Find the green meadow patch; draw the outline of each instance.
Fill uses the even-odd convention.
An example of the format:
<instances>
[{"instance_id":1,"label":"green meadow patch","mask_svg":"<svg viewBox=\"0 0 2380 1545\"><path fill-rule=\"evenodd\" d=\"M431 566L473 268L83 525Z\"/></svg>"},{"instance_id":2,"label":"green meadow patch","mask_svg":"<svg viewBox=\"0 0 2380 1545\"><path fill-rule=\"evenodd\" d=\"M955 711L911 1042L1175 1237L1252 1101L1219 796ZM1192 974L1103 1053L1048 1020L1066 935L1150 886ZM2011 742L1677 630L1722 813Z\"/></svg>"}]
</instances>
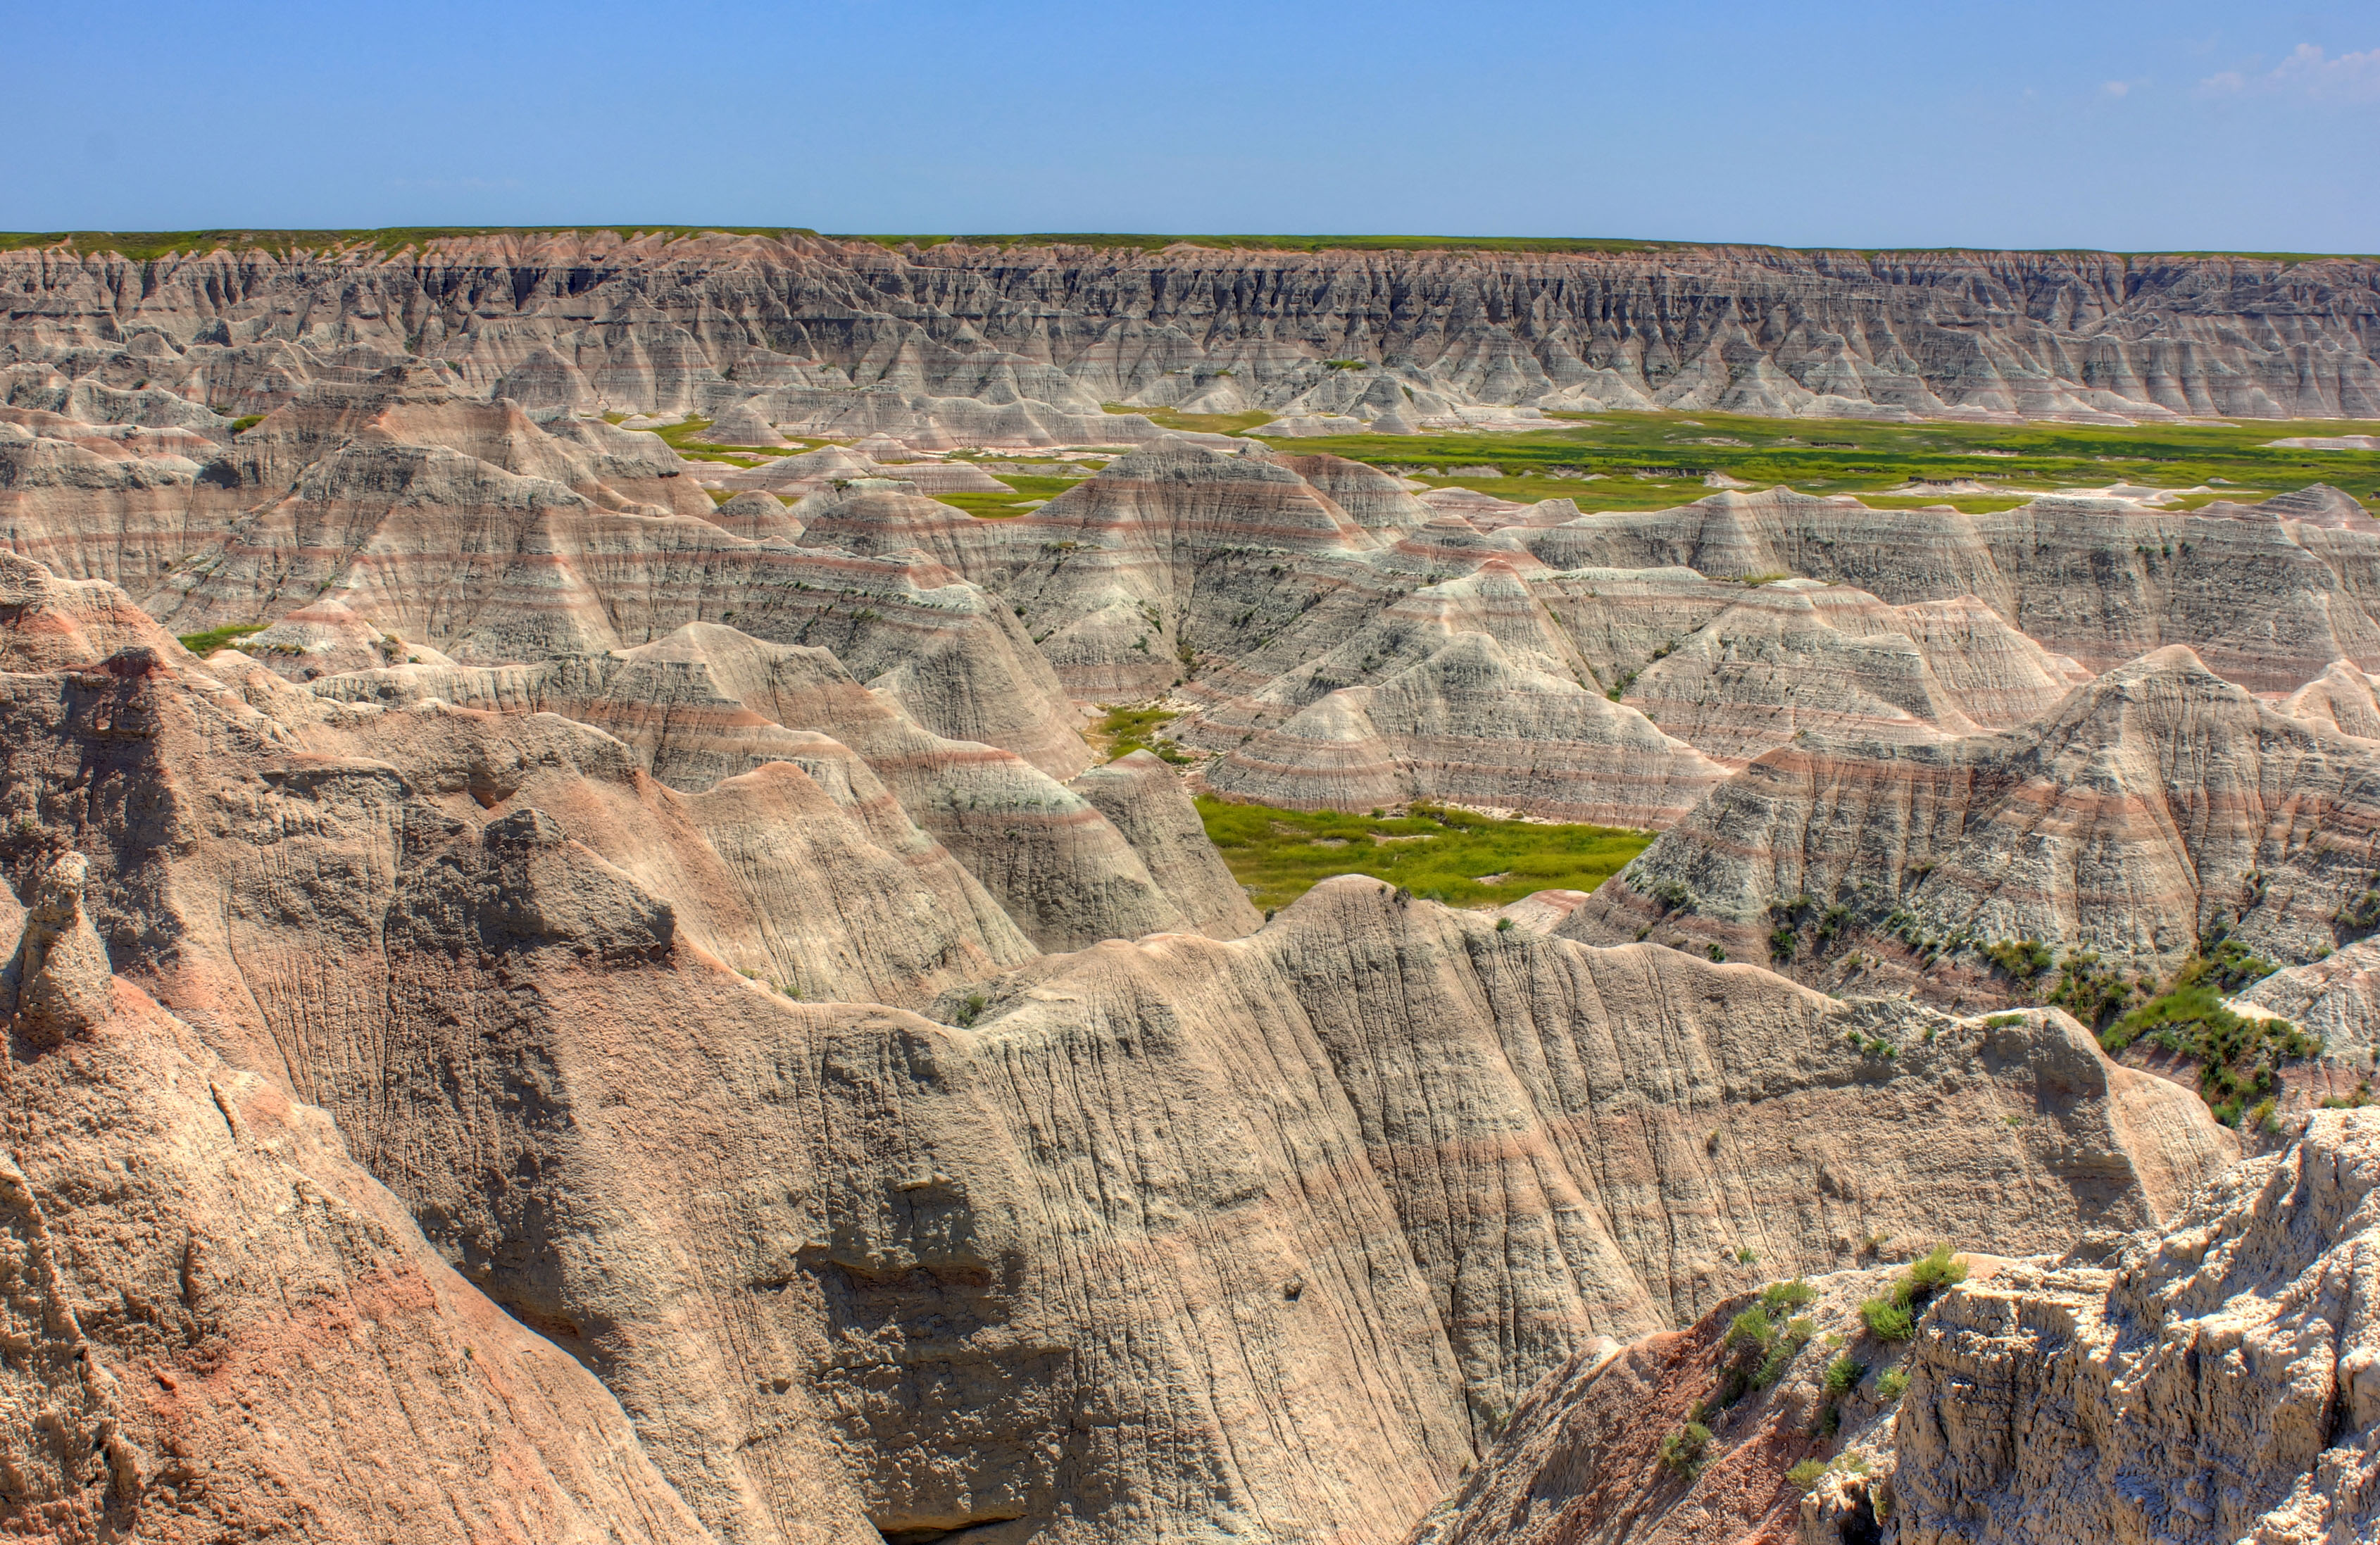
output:
<instances>
[{"instance_id":1,"label":"green meadow patch","mask_svg":"<svg viewBox=\"0 0 2380 1545\"><path fill-rule=\"evenodd\" d=\"M1463 907L1495 907L1545 888L1591 891L1651 842L1651 833L1586 824L1557 824L1502 820L1418 803L1402 815L1297 811L1201 797L1196 803L1208 833L1235 877L1260 907L1272 909L1286 906L1322 880L1342 874L1365 873L1419 896Z\"/></svg>"},{"instance_id":2,"label":"green meadow patch","mask_svg":"<svg viewBox=\"0 0 2380 1545\"><path fill-rule=\"evenodd\" d=\"M179 636L179 640L191 653L203 657L232 644L238 639L264 630L268 624L259 622L227 625L188 635Z\"/></svg>"},{"instance_id":3,"label":"green meadow patch","mask_svg":"<svg viewBox=\"0 0 2380 1545\"><path fill-rule=\"evenodd\" d=\"M684 457L724 463L746 469L761 465L768 461L816 448L813 443L792 443L783 448L744 447L713 443L705 438L713 421L708 418L693 417L650 431ZM608 414L606 418L616 423L618 420Z\"/></svg>"},{"instance_id":4,"label":"green meadow patch","mask_svg":"<svg viewBox=\"0 0 2380 1545\"><path fill-rule=\"evenodd\" d=\"M1169 763L1186 764L1196 759L1182 751L1175 740L1159 734L1162 727L1180 716L1179 712L1158 707L1110 706L1104 717L1088 731L1095 745L1104 746L1107 759L1112 760L1140 749L1149 750Z\"/></svg>"},{"instance_id":5,"label":"green meadow patch","mask_svg":"<svg viewBox=\"0 0 2380 1545\"><path fill-rule=\"evenodd\" d=\"M937 500L983 518L1003 518L1029 513L1032 504L1050 501L1085 480L1058 476L994 474L990 474L1012 491L1007 493L975 492L935 494Z\"/></svg>"},{"instance_id":6,"label":"green meadow patch","mask_svg":"<svg viewBox=\"0 0 2380 1545\"><path fill-rule=\"evenodd\" d=\"M1140 414L1162 428L1184 432L1209 432L1224 434L1242 434L1280 416L1276 411L1251 410L1229 414L1205 414L1180 412L1171 408L1130 407L1111 402L1104 405L1105 412L1117 415Z\"/></svg>"}]
</instances>

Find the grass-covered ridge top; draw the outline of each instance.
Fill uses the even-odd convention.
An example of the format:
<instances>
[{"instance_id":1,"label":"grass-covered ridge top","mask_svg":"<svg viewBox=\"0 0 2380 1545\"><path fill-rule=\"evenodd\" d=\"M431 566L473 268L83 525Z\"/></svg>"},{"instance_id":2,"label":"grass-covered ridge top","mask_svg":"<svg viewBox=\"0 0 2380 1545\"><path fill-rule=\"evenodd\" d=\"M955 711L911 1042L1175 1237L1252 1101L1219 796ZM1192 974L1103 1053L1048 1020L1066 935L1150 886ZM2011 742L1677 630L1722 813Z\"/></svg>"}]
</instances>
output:
<instances>
[{"instance_id":1,"label":"grass-covered ridge top","mask_svg":"<svg viewBox=\"0 0 2380 1545\"><path fill-rule=\"evenodd\" d=\"M950 245L996 249L1068 247L1154 253L1174 246L1250 252L1432 251L1537 255L1629 254L1720 250L1838 254L1865 259L1962 254L2107 257L2124 261L2228 260L2293 263L2331 260L2380 261L2376 254L2259 251L2110 251L2085 248L1998 249L1949 245L1886 249L1835 247L1793 248L1752 241L1685 241L1656 238L1362 234L1331 235L1048 232L990 234L934 233L822 233L810 227L657 224L594 224L565 225L334 228L214 228L175 231L92 231L0 232L0 251L66 246L81 255L115 254L134 262L217 250L324 253L366 249L382 257L443 240L486 237L550 237L606 233L628 241L656 236L673 239L715 236L810 238L920 249Z\"/></svg>"}]
</instances>

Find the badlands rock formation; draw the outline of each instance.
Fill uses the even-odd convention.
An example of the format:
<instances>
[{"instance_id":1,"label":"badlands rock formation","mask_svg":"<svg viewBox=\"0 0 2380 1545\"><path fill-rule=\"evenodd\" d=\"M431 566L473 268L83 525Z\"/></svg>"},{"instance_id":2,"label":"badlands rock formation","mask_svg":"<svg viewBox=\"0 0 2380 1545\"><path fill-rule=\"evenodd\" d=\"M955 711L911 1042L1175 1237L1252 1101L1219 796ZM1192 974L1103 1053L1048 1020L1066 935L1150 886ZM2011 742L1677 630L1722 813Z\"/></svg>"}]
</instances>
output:
<instances>
[{"instance_id":1,"label":"badlands rock formation","mask_svg":"<svg viewBox=\"0 0 2380 1545\"><path fill-rule=\"evenodd\" d=\"M2368 1538L2375 1526L2376 1344L2363 1259L2380 1215L2380 1114L2319 1111L2287 1149L2228 1170L2161 1229L2092 1236L2061 1257L1972 1261L1969 1277L1928 1306L1906 1351L1874 1339L1846 1309L1887 1280L1876 1271L1815 1279L1806 1312L1814 1332L1833 1328L1869 1374L1834 1403L1840 1429L1824 1436L1809 1416L1829 1402L1814 1375L1829 1352L1810 1344L1780 1366L1775 1387L1708 1420L1713 1438L1691 1478L1657 1463L1657 1443L1701 1411L1730 1354L1722 1329L1754 1296L1733 1297L1690 1331L1585 1348L1530 1391L1483 1466L1413 1537L1417 1545L1596 1539L1789 1539L1820 1545L1855 1538L1925 1545L2103 1539L2291 1545ZM1784 1467L1802 1457L1858 1461L1804 1487L1783 1481ZM1892 1361L1907 1387L1897 1399L1877 1388L1873 1373Z\"/></svg>"},{"instance_id":2,"label":"badlands rock formation","mask_svg":"<svg viewBox=\"0 0 2380 1545\"><path fill-rule=\"evenodd\" d=\"M1995 997L2010 988L1981 957L1991 942L2028 939L2092 949L2113 965L2164 973L2221 929L2270 958L2304 961L2338 942L2338 914L2370 886L2380 863L2380 748L2278 712L2172 646L2077 687L2054 712L2017 730L1928 744L1809 739L1769 752L1731 778L1560 925L1567 937L1606 941L1658 934L1767 960L1779 928L1793 933L1793 969L1816 980L1900 983L1935 995Z\"/></svg>"},{"instance_id":3,"label":"badlands rock formation","mask_svg":"<svg viewBox=\"0 0 2380 1545\"><path fill-rule=\"evenodd\" d=\"M688 795L787 763L802 769L826 795L868 822L887 849L960 861L967 899L957 915L990 913L1003 937L1010 918L1038 943L1056 949L1188 925L1245 932L1257 921L1209 845L1183 790L1093 772L1115 813L1154 846L1143 852L1103 807L1002 748L934 736L907 716L894 695L863 687L827 650L765 643L722 625L693 624L655 643L605 656L516 667L435 667L373 670L320 682L321 695L361 702L451 704L504 712L554 712L600 727L627 745L658 781Z\"/></svg>"},{"instance_id":4,"label":"badlands rock formation","mask_svg":"<svg viewBox=\"0 0 2380 1545\"><path fill-rule=\"evenodd\" d=\"M192 400L260 411L320 372L412 356L448 362L472 389L539 408L711 413L744 405L768 423L856 435L933 429L1040 444L1097 441L1100 403L1462 423L1472 404L1553 408L1661 407L1827 415L1925 412L2380 417L2380 380L2365 329L2380 280L2370 262L1961 252L1875 256L1718 248L1561 254L995 248L957 243L898 250L798 235L682 238L566 232L463 237L383 254L368 246L308 252L200 252L140 262L55 248L0 253L1 324L30 370L10 383L9 398L48 406L85 379L118 390L169 388Z\"/></svg>"},{"instance_id":5,"label":"badlands rock formation","mask_svg":"<svg viewBox=\"0 0 2380 1545\"><path fill-rule=\"evenodd\" d=\"M1349 461L1166 430L1103 405L1279 414L1290 428L1521 428L1576 405L1990 414L2377 412L2368 264L1799 256L1133 253L568 237L130 264L54 250L0 255L0 907L7 1061L0 1068L0 1526L72 1539L690 1539L737 1545L1093 1545L1232 1539L1296 1545L1641 1534L1859 1527L1974 1531L1962 1497L2055 1532L2288 1531L2363 1515L2321 1360L2353 1317L2361 1116L2249 1171L2194 1089L2113 1063L2060 1012L1956 1019L1913 1000L2004 999L1984 946L2030 937L2160 973L2221 932L2289 966L2252 992L2354 1053L2375 1045L2370 918L2380 914L2380 524L2328 489L2175 515L2127 500L2043 499L1993 517L1730 491L1652 517L1433 491ZM1081 731L1103 704L1158 704L1207 789L1309 808L1447 800L1667 831L1607 886L1466 915L1346 875L1262 918L1206 840L1184 776L1146 752L1098 767ZM1750 1291L1807 1272L1832 1319L1874 1284L1875 1240L1949 1237L2029 1258L1935 1311L1897 1439L1907 1478L1779 1490L1809 1438L1819 1353L1799 1345L1692 1485L1647 1468ZM1024 515L982 520L932 496L1008 488L956 448L1064 446L1062 492ZM1993 1435L2004 1387L2074 1411L2062 1470ZM739 466L682 459L647 428L692 413L733 444L848 441ZM2190 1380L2235 1344L2284 1417L2255 1435ZM2140 1431L2172 1475L2097 1474ZM1836 1412L1881 1461L1885 1398Z\"/></svg>"},{"instance_id":6,"label":"badlands rock formation","mask_svg":"<svg viewBox=\"0 0 2380 1545\"><path fill-rule=\"evenodd\" d=\"M0 1372L0 1527L15 1537L64 1539L235 1540L293 1535L334 1541L701 1541L710 1536L648 1458L616 1402L590 1372L468 1285L428 1247L407 1207L353 1162L331 1120L269 1078L228 1065L139 990L115 979L85 907L86 860L68 852L37 871L0 994L10 1046L0 1106L8 1156L0 1160L0 1324L9 1353Z\"/></svg>"},{"instance_id":7,"label":"badlands rock formation","mask_svg":"<svg viewBox=\"0 0 2380 1545\"><path fill-rule=\"evenodd\" d=\"M342 702L227 651L205 667L175 647L137 644L100 661L1 676L11 873L44 942L59 936L41 880L69 849L89 870L82 953L172 1004L210 1054L329 1111L347 1146L472 1284L603 1381L658 1473L717 1539L824 1541L962 1526L1061 1542L1202 1535L1393 1539L1459 1477L1494 1413L1596 1334L1643 1332L1745 1285L1747 1241L1784 1270L1844 1265L1866 1233L1946 1222L2048 1250L2089 1229L2146 1226L2233 1149L2191 1093L2111 1065L2066 1024L1980 1034L1909 1005L1844 1005L1767 974L1645 946L1601 952L1405 899L1356 876L1327 883L1247 939L1172 932L989 968L1019 943L947 899L970 894L930 847L890 842L893 811L776 760L686 795L654 779L628 743L567 717L415 700ZM1155 854L1183 844L1179 793L1142 762L1093 779L1090 795ZM873 1003L793 1000L932 989L959 1028ZM31 572L20 588L89 612L91 590Z\"/></svg>"},{"instance_id":8,"label":"badlands rock formation","mask_svg":"<svg viewBox=\"0 0 2380 1545\"><path fill-rule=\"evenodd\" d=\"M2328 1053L2368 1079L2373 1052L2380 1046L2380 941L2366 937L2311 962L2277 971L2240 993L2242 1001L2285 1018L2323 1038Z\"/></svg>"},{"instance_id":9,"label":"badlands rock formation","mask_svg":"<svg viewBox=\"0 0 2380 1545\"><path fill-rule=\"evenodd\" d=\"M2158 1538L2181 1542L2310 1542L2367 1538L2374 1528L2380 1394L2373 1374L2380 1335L2362 1273L2373 1231L2380 1220L2380 1120L2368 1112L2320 1112L2288 1150L2243 1164L2217 1180L2168 1229L2076 1251L2062 1260L2018 1266L1947 1294L1927 1319L1909 1360L1913 1377L1894 1430L1899 1454L1888 1480L1894 1539L1912 1544L2059 1539Z\"/></svg>"},{"instance_id":10,"label":"badlands rock formation","mask_svg":"<svg viewBox=\"0 0 2380 1545\"><path fill-rule=\"evenodd\" d=\"M1797 1533L1804 1491L1786 1479L1794 1465L1890 1449L1896 1404L1875 1382L1897 1363L1899 1348L1868 1333L1856 1311L1862 1299L1888 1291L1898 1271L1869 1267L1803 1280L1764 1309L1760 1293L1733 1295L1683 1331L1592 1344L1544 1378L1520 1400L1496 1445L1461 1487L1415 1529L1408 1545L1553 1545L1556 1541L1791 1539ZM1691 1461L1663 1463L1662 1445L1686 1436L1690 1422L1710 1433L1706 1448ZM1729 1334L1739 1314L1761 1311L1771 1344L1764 1349ZM1840 1356L1861 1363L1864 1376L1846 1390L1828 1391L1827 1369ZM1731 1369L1755 1374L1737 1401L1722 1403Z\"/></svg>"},{"instance_id":11,"label":"badlands rock formation","mask_svg":"<svg viewBox=\"0 0 2380 1545\"><path fill-rule=\"evenodd\" d=\"M1862 590L1791 578L1752 590L1630 683L1624 699L1668 730L1732 767L1809 734L1920 744L2024 723L2050 709L2091 673L2039 648L1974 597L1890 607Z\"/></svg>"},{"instance_id":12,"label":"badlands rock formation","mask_svg":"<svg viewBox=\"0 0 2380 1545\"><path fill-rule=\"evenodd\" d=\"M294 381L278 407L238 433L203 410L180 450L143 456L46 410L30 411L4 490L8 547L68 577L114 578L174 630L271 623L247 647L282 675L313 681L386 665L528 664L609 658L709 622L771 642L823 649L934 736L999 748L1061 781L1087 765L1071 701L1172 700L1185 714L1172 729L1217 790L1304 807L1448 799L1560 819L1664 827L1691 810L1725 771L1811 733L1936 743L2026 722L2093 671L2180 640L2228 678L2262 692L2297 688L2342 662L2380 666L2380 624L2365 612L2380 529L2349 499L2322 489L2179 517L2116 501L2042 500L1999 516L1871 511L1847 500L1727 493L1660 516L1581 514L1569 500L1468 515L1424 503L1382 471L1341 459L1173 437L1118 458L1019 518L979 519L917 491L932 483L1001 486L969 463L936 463L885 435L725 473L612 424L468 396L450 366L401 361ZM1173 921L1134 902L1069 931L1029 865L1007 882L981 875L1043 943L1067 946ZM158 417L152 387L83 408ZM969 840L909 799L911 813L958 852ZM1731 578L1805 577L1749 590Z\"/></svg>"},{"instance_id":13,"label":"badlands rock formation","mask_svg":"<svg viewBox=\"0 0 2380 1545\"><path fill-rule=\"evenodd\" d=\"M1215 787L1260 801L1289 807L1361 809L1421 799L1520 808L1541 816L1632 827L1666 826L1689 811L1722 776L1722 769L1684 741L1660 732L1641 714L1610 703L1574 682L1517 663L1487 634L1464 633L1442 650L1373 685L1339 689L1229 753L1208 776Z\"/></svg>"},{"instance_id":14,"label":"badlands rock formation","mask_svg":"<svg viewBox=\"0 0 2380 1545\"><path fill-rule=\"evenodd\" d=\"M1589 515L1522 531L1530 552L1555 567L1684 566L1712 577L1792 575L1858 586L1892 605L1976 597L2039 646L2098 672L2167 644L2186 643L2220 674L2255 690L2291 691L2341 659L2380 668L2380 621L2364 605L2380 556L2380 525L2351 498L2321 485L2251 505L2217 502L2188 514L2154 511L2120 501L2045 496L2009 511L1973 516L1945 508L1889 512L1777 490L1756 494L1720 493L1675 512Z\"/></svg>"},{"instance_id":15,"label":"badlands rock formation","mask_svg":"<svg viewBox=\"0 0 2380 1545\"><path fill-rule=\"evenodd\" d=\"M2380 741L2380 693L2374 677L2346 660L2338 661L2319 677L2290 694L2279 706L2280 711L2295 718L2329 726L2343 735L2361 739Z\"/></svg>"}]
</instances>

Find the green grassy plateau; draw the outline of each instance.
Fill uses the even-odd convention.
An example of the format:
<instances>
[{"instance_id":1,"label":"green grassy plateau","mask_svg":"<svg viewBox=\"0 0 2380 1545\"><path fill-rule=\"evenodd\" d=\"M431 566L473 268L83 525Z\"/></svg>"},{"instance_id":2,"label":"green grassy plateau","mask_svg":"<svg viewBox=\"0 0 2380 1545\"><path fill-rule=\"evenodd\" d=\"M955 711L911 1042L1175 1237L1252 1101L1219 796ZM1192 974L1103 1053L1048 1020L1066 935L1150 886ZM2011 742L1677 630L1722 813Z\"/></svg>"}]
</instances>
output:
<instances>
[{"instance_id":1,"label":"green grassy plateau","mask_svg":"<svg viewBox=\"0 0 2380 1545\"><path fill-rule=\"evenodd\" d=\"M1366 873L1420 896L1461 907L1494 907L1549 887L1590 891L1636 856L1651 841L1651 833L1585 824L1554 824L1500 820L1418 803L1402 816L1296 811L1202 797L1196 802L1206 829L1232 872L1261 908L1284 906L1325 878L1346 873Z\"/></svg>"}]
</instances>

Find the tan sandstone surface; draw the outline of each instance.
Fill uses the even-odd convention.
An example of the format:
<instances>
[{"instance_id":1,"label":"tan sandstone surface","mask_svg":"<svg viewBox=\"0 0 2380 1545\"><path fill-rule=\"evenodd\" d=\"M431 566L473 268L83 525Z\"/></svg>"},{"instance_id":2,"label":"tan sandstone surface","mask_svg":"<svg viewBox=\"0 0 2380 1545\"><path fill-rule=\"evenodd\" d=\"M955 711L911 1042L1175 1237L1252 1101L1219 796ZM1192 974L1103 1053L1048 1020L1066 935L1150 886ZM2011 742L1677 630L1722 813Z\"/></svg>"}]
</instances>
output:
<instances>
[{"instance_id":1,"label":"tan sandstone surface","mask_svg":"<svg viewBox=\"0 0 2380 1545\"><path fill-rule=\"evenodd\" d=\"M0 1370L0 1528L12 1538L227 1541L288 1537L346 1541L698 1541L710 1538L647 1458L615 1401L584 1368L470 1288L429 1248L405 1205L350 1161L332 1121L271 1079L226 1065L138 989L115 979L83 907L84 858L70 852L43 870L0 994L11 1043L0 1088L0 1323L9 1353Z\"/></svg>"}]
</instances>

